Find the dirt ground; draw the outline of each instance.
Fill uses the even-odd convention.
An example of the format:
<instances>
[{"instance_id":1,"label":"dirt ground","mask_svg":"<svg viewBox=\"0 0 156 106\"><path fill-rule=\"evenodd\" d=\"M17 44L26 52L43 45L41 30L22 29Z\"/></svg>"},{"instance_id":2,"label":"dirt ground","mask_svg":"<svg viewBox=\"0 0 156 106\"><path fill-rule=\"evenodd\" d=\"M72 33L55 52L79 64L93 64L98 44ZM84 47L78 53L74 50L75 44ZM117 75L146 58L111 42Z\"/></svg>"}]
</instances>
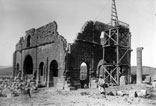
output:
<instances>
[{"instance_id":1,"label":"dirt ground","mask_svg":"<svg viewBox=\"0 0 156 106\"><path fill-rule=\"evenodd\" d=\"M57 90L53 88L40 88L38 92L34 93L32 93L32 98L31 98L27 95L21 95L16 97L8 98L4 97L0 97L0 106L156 106L156 97L146 98L137 97L135 98L131 98L127 96L107 96L105 97L99 93L98 89L80 89L72 91L69 91ZM115 89L119 89L122 87L119 87ZM112 88L110 88L106 90L110 90ZM131 88L129 87L127 87L127 88ZM126 90L126 86L125 88Z\"/></svg>"}]
</instances>

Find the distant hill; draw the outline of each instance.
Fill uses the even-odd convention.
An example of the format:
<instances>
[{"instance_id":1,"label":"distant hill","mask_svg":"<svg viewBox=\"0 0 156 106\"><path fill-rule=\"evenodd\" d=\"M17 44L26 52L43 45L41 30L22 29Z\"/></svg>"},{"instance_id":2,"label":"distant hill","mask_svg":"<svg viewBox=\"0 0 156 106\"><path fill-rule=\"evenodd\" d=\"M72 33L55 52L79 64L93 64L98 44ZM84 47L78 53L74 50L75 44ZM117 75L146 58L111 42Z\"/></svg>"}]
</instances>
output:
<instances>
[{"instance_id":1,"label":"distant hill","mask_svg":"<svg viewBox=\"0 0 156 106\"><path fill-rule=\"evenodd\" d=\"M13 67L0 66L0 76L11 76L13 72ZM143 67L143 75L150 75L151 77L155 77L156 79L156 69L152 67L144 66ZM136 71L137 67L135 66L131 66L131 73L132 75L136 75ZM81 72L84 73L85 73L85 70L83 68L85 67L81 67L83 71Z\"/></svg>"},{"instance_id":2,"label":"distant hill","mask_svg":"<svg viewBox=\"0 0 156 106\"><path fill-rule=\"evenodd\" d=\"M143 70L142 74L145 75L149 75L153 78L154 76L156 79L156 69L152 67L144 66L143 65ZM132 66L131 69L131 73L132 75L136 75L137 66Z\"/></svg>"},{"instance_id":3,"label":"distant hill","mask_svg":"<svg viewBox=\"0 0 156 106\"><path fill-rule=\"evenodd\" d=\"M0 66L0 69L8 68L10 66Z\"/></svg>"},{"instance_id":4,"label":"distant hill","mask_svg":"<svg viewBox=\"0 0 156 106\"><path fill-rule=\"evenodd\" d=\"M0 76L11 76L13 72L13 67L2 67L4 66L0 67Z\"/></svg>"}]
</instances>

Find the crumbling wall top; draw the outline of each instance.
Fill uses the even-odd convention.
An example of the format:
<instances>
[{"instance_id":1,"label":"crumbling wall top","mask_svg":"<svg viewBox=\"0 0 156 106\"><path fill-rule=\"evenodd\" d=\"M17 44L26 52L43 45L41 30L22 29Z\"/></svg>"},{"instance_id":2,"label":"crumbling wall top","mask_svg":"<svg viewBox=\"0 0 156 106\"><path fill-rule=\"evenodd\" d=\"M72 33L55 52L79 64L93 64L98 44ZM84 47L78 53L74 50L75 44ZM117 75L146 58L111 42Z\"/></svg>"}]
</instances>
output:
<instances>
[{"instance_id":1,"label":"crumbling wall top","mask_svg":"<svg viewBox=\"0 0 156 106\"><path fill-rule=\"evenodd\" d=\"M101 22L95 21L86 21L84 25L83 25L81 30L78 34L75 41L78 40L82 40L90 42L95 42L100 44L100 35L102 31L109 27L108 25Z\"/></svg>"},{"instance_id":2,"label":"crumbling wall top","mask_svg":"<svg viewBox=\"0 0 156 106\"><path fill-rule=\"evenodd\" d=\"M24 37L20 38L20 39L16 46L16 50L24 49L26 48L33 47L46 44L50 43L54 43L55 41L58 37L58 36L62 36L58 34L57 29L57 24L54 20L53 22L51 22L48 24L40 27L36 29L34 28L30 29L25 32L27 34Z\"/></svg>"}]
</instances>

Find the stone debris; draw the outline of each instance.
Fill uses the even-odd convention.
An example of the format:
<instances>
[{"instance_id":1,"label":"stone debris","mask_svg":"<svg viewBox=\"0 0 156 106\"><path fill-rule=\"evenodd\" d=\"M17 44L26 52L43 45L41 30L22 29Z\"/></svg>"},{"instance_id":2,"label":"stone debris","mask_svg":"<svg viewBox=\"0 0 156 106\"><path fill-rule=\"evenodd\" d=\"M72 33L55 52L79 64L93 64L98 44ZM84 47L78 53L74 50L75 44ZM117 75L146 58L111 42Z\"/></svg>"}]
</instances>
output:
<instances>
[{"instance_id":1,"label":"stone debris","mask_svg":"<svg viewBox=\"0 0 156 106\"><path fill-rule=\"evenodd\" d=\"M126 76L121 76L120 79L120 85L126 85Z\"/></svg>"},{"instance_id":2,"label":"stone debris","mask_svg":"<svg viewBox=\"0 0 156 106\"><path fill-rule=\"evenodd\" d=\"M92 79L91 82L91 88L97 88L97 79Z\"/></svg>"},{"instance_id":3,"label":"stone debris","mask_svg":"<svg viewBox=\"0 0 156 106\"><path fill-rule=\"evenodd\" d=\"M118 93L114 92L111 91L107 93L107 95L114 96L118 95L116 94Z\"/></svg>"},{"instance_id":4,"label":"stone debris","mask_svg":"<svg viewBox=\"0 0 156 106\"><path fill-rule=\"evenodd\" d=\"M152 87L156 88L156 81L155 81L153 82L152 83Z\"/></svg>"},{"instance_id":5,"label":"stone debris","mask_svg":"<svg viewBox=\"0 0 156 106\"><path fill-rule=\"evenodd\" d=\"M137 94L135 90L130 90L129 93L129 97L133 97L131 98L137 97Z\"/></svg>"},{"instance_id":6,"label":"stone debris","mask_svg":"<svg viewBox=\"0 0 156 106\"><path fill-rule=\"evenodd\" d=\"M140 90L133 90L129 91L129 97L146 97L147 95L147 90L142 89Z\"/></svg>"},{"instance_id":7,"label":"stone debris","mask_svg":"<svg viewBox=\"0 0 156 106\"><path fill-rule=\"evenodd\" d=\"M146 76L145 81L144 79L143 83L150 84L151 82L151 76Z\"/></svg>"},{"instance_id":8,"label":"stone debris","mask_svg":"<svg viewBox=\"0 0 156 106\"><path fill-rule=\"evenodd\" d=\"M5 81L4 79L0 85L0 97L4 97L11 98L17 96L19 96L21 94L27 94L28 88L31 92L35 92L33 91L37 90L37 88L34 81L32 80L23 80L17 79L13 80L15 79L9 79L11 80L6 79Z\"/></svg>"},{"instance_id":9,"label":"stone debris","mask_svg":"<svg viewBox=\"0 0 156 106\"><path fill-rule=\"evenodd\" d=\"M112 96L122 96L120 97L124 96L127 97L127 96L131 98L140 97L148 98L152 96L154 94L152 93L154 88L148 86L152 86L153 85L143 84L141 85L132 85L118 86L111 86L106 89L107 94L106 92L106 94Z\"/></svg>"},{"instance_id":10,"label":"stone debris","mask_svg":"<svg viewBox=\"0 0 156 106\"><path fill-rule=\"evenodd\" d=\"M145 90L138 90L140 91L136 91L138 97L145 97L147 95L147 91Z\"/></svg>"},{"instance_id":11,"label":"stone debris","mask_svg":"<svg viewBox=\"0 0 156 106\"><path fill-rule=\"evenodd\" d=\"M117 91L117 95L119 96L123 96L127 94L123 91Z\"/></svg>"}]
</instances>

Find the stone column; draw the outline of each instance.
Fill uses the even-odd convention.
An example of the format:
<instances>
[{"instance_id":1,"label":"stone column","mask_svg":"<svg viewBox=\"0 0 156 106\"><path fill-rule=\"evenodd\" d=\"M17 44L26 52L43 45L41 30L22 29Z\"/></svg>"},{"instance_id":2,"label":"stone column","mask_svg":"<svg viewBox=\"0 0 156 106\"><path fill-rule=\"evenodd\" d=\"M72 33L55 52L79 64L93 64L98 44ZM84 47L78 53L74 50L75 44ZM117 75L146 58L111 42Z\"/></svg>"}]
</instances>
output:
<instances>
[{"instance_id":1,"label":"stone column","mask_svg":"<svg viewBox=\"0 0 156 106\"><path fill-rule=\"evenodd\" d=\"M137 78L137 84L141 84L142 82L142 53L143 47L138 47L137 50L137 76L136 74Z\"/></svg>"}]
</instances>

